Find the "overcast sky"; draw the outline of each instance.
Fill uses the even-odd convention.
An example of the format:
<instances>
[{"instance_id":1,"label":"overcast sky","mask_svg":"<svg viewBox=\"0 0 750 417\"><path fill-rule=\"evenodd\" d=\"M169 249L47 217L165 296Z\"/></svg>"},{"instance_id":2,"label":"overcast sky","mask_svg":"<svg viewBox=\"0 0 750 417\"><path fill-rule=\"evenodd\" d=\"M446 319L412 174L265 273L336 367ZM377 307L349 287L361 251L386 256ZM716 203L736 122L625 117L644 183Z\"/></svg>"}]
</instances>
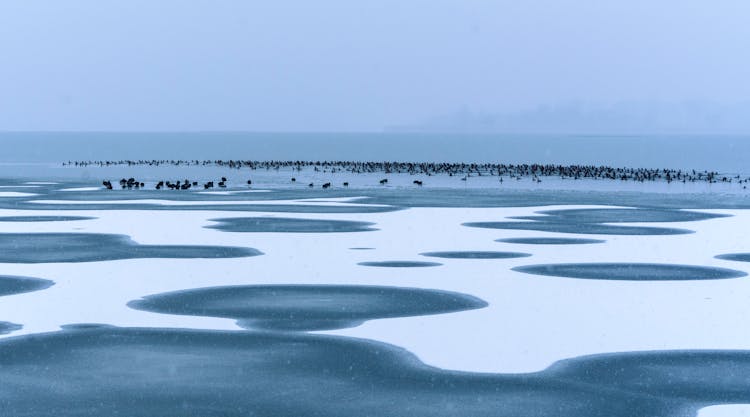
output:
<instances>
[{"instance_id":1,"label":"overcast sky","mask_svg":"<svg viewBox=\"0 0 750 417\"><path fill-rule=\"evenodd\" d=\"M412 124L457 112L503 113L574 102L592 103L701 101L730 104L750 99L750 3L746 0L568 0L299 0L239 1L220 0L12 0L0 2L0 130L241 130L264 131L378 131L388 126Z\"/></svg>"}]
</instances>

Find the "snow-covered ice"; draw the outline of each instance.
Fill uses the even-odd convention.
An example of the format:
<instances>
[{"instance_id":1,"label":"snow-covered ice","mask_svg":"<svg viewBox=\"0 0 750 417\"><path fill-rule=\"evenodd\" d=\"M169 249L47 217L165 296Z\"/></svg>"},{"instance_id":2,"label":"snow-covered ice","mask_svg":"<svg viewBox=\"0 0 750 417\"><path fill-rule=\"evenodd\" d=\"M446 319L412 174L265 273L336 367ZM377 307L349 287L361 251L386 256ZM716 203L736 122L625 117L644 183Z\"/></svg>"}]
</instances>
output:
<instances>
[{"instance_id":1,"label":"snow-covered ice","mask_svg":"<svg viewBox=\"0 0 750 417\"><path fill-rule=\"evenodd\" d=\"M705 407L699 411L698 417L746 417L750 416L750 404L732 404L728 405L721 405Z\"/></svg>"},{"instance_id":2,"label":"snow-covered ice","mask_svg":"<svg viewBox=\"0 0 750 417\"><path fill-rule=\"evenodd\" d=\"M413 208L394 212L331 214L294 213L295 218L370 221L380 230L374 232L310 234L298 233L229 233L206 228L213 218L244 217L244 213L211 211L52 211L0 210L0 215L96 215L97 219L72 222L6 224L2 230L7 233L62 232L110 233L127 235L141 244L250 246L265 252L265 256L230 259L140 259L68 264L3 264L3 273L52 279L57 284L49 290L5 298L0 305L0 318L25 325L16 335L53 330L64 324L80 322L103 322L120 326L138 326L237 329L232 320L147 313L129 309L125 303L145 295L198 287L245 284L352 284L385 285L448 290L476 296L490 303L487 308L444 315L375 320L354 328L335 331L330 333L383 341L408 349L429 365L456 370L487 372L529 372L541 370L558 360L594 353L665 349L750 349L750 339L740 329L750 312L750 281L742 278L713 281L656 282L602 281L528 275L510 269L520 265L572 262L642 262L713 266L750 272L749 264L719 260L714 255L747 250L745 232L750 226L750 212L743 210L704 210L733 216L694 222L662 224L690 229L697 233L674 236L592 236L607 241L597 245L526 245L495 242L497 238L556 236L560 234L517 230L493 230L464 227L461 223L527 215L543 209L577 208L569 206L516 208ZM532 253L532 257L504 259L441 259L442 266L430 268L370 268L356 265L360 262L393 260L430 261L419 253L436 251L512 251ZM374 247L369 251L350 251L350 247ZM260 212L257 216L283 216Z\"/></svg>"}]
</instances>

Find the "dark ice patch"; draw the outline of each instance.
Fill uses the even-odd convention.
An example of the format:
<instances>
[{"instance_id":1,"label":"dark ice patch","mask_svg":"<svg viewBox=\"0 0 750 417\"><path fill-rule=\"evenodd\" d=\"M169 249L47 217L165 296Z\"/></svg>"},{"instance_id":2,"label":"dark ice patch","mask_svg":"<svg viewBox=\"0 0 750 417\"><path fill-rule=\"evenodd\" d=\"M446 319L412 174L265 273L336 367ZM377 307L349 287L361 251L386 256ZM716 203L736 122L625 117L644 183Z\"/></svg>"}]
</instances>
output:
<instances>
[{"instance_id":1,"label":"dark ice patch","mask_svg":"<svg viewBox=\"0 0 750 417\"><path fill-rule=\"evenodd\" d=\"M73 324L68 324L60 326L61 329L66 330L87 330L91 329L112 328L116 327L108 324L96 323L75 323Z\"/></svg>"},{"instance_id":2,"label":"dark ice patch","mask_svg":"<svg viewBox=\"0 0 750 417\"><path fill-rule=\"evenodd\" d=\"M592 355L560 361L555 364L546 371L549 375L588 384L606 383L609 387L636 393L661 397L670 397L688 403L706 403L717 404L746 403L750 401L750 380L747 376L750 372L750 351L714 350L704 351L657 351L635 352ZM671 415L680 415L675 409Z\"/></svg>"},{"instance_id":3,"label":"dark ice patch","mask_svg":"<svg viewBox=\"0 0 750 417\"><path fill-rule=\"evenodd\" d=\"M502 222L476 222L464 223L463 226L494 229L525 230L563 233L582 234L619 235L674 235L695 233L693 231L685 229L656 227L636 226L624 226L593 223L571 223L550 221L546 221Z\"/></svg>"},{"instance_id":4,"label":"dark ice patch","mask_svg":"<svg viewBox=\"0 0 750 417\"><path fill-rule=\"evenodd\" d=\"M574 238L563 238L541 237L521 237L517 238L507 238L494 240L498 242L520 244L547 245L562 245L587 244L604 243L605 240L596 239Z\"/></svg>"},{"instance_id":5,"label":"dark ice patch","mask_svg":"<svg viewBox=\"0 0 750 417\"><path fill-rule=\"evenodd\" d=\"M23 326L21 325L9 322L0 321L0 335L3 335L11 333L11 332L19 330L23 328Z\"/></svg>"},{"instance_id":6,"label":"dark ice patch","mask_svg":"<svg viewBox=\"0 0 750 417\"><path fill-rule=\"evenodd\" d=\"M709 280L735 278L746 276L744 272L730 269L701 266L666 264L634 263L570 263L568 264L546 264L514 267L513 270L530 274L586 279L648 281Z\"/></svg>"},{"instance_id":7,"label":"dark ice patch","mask_svg":"<svg viewBox=\"0 0 750 417\"><path fill-rule=\"evenodd\" d=\"M0 277L0 296L4 296L42 290L51 287L55 282L38 278L15 276L4 276L4 275Z\"/></svg>"},{"instance_id":8,"label":"dark ice patch","mask_svg":"<svg viewBox=\"0 0 750 417\"><path fill-rule=\"evenodd\" d=\"M284 218L272 217L247 217L245 218L230 218L210 219L218 224L207 226L205 227L230 232L262 232L285 233L332 233L373 231L378 229L373 228L374 223L357 221L332 220L320 219Z\"/></svg>"},{"instance_id":9,"label":"dark ice patch","mask_svg":"<svg viewBox=\"0 0 750 417\"><path fill-rule=\"evenodd\" d=\"M17 337L0 341L0 393L4 414L65 417L110 415L152 417L179 414L212 417L235 417L253 415L347 417L357 415L377 417L403 416L418 417L490 416L497 417L621 417L644 416L682 417L693 415L707 404L750 403L750 351L694 351L623 353L575 358L559 362L546 370L528 374L496 374L447 371L425 365L404 349L376 341L296 333L199 331L171 329L91 328Z\"/></svg>"},{"instance_id":10,"label":"dark ice patch","mask_svg":"<svg viewBox=\"0 0 750 417\"><path fill-rule=\"evenodd\" d=\"M336 329L356 326L367 320L446 313L481 308L487 305L484 301L471 296L453 292L422 289L379 286L329 285L259 285L255 286L231 286L194 289L147 296L129 303L130 308L158 313L233 318L241 327L255 329L302 331Z\"/></svg>"},{"instance_id":11,"label":"dark ice patch","mask_svg":"<svg viewBox=\"0 0 750 417\"><path fill-rule=\"evenodd\" d=\"M486 251L442 251L440 252L431 252L421 253L422 256L442 258L455 259L505 259L525 257L531 256L532 255L527 253L513 252Z\"/></svg>"},{"instance_id":12,"label":"dark ice patch","mask_svg":"<svg viewBox=\"0 0 750 417\"><path fill-rule=\"evenodd\" d=\"M4 233L0 235L0 263L43 263L66 262L87 262L113 260L145 258L230 258L262 255L262 252L252 248L220 246L168 245L140 245L124 235L79 233L42 233L14 234Z\"/></svg>"},{"instance_id":13,"label":"dark ice patch","mask_svg":"<svg viewBox=\"0 0 750 417\"><path fill-rule=\"evenodd\" d=\"M694 233L690 230L674 228L635 226L624 226L612 223L669 222L682 222L702 220L723 217L728 215L690 211L648 208L606 208L602 209L568 209L540 211L540 215L511 217L511 219L527 221L473 222L464 224L465 226L498 229L529 230L564 233L615 235L672 235Z\"/></svg>"},{"instance_id":14,"label":"dark ice patch","mask_svg":"<svg viewBox=\"0 0 750 417\"><path fill-rule=\"evenodd\" d=\"M719 259L733 261L746 262L750 262L750 253L734 253L732 254L727 254L717 255L716 258Z\"/></svg>"},{"instance_id":15,"label":"dark ice patch","mask_svg":"<svg viewBox=\"0 0 750 417\"><path fill-rule=\"evenodd\" d=\"M646 208L594 208L590 209L566 209L539 211L538 213L574 222L589 223L631 223L654 222L683 222L696 221L726 217L730 217L730 215L709 213L693 211Z\"/></svg>"},{"instance_id":16,"label":"dark ice patch","mask_svg":"<svg viewBox=\"0 0 750 417\"><path fill-rule=\"evenodd\" d=\"M89 220L96 219L96 217L80 216L0 216L0 222L45 222L66 221L70 221Z\"/></svg>"},{"instance_id":17,"label":"dark ice patch","mask_svg":"<svg viewBox=\"0 0 750 417\"><path fill-rule=\"evenodd\" d=\"M411 261L369 261L367 262L361 262L357 264L362 266L381 267L391 267L395 268L410 267L430 267L439 266L443 264L435 262Z\"/></svg>"}]
</instances>

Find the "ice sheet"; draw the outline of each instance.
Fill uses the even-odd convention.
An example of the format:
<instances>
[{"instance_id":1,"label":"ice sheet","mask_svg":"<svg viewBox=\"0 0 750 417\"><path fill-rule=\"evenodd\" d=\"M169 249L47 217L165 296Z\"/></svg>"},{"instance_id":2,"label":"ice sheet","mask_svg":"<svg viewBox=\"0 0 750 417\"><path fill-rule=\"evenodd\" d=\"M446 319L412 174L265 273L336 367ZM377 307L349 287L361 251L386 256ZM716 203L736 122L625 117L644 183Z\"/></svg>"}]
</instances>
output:
<instances>
[{"instance_id":1,"label":"ice sheet","mask_svg":"<svg viewBox=\"0 0 750 417\"><path fill-rule=\"evenodd\" d=\"M693 234L665 236L596 236L607 242L595 245L528 245L494 242L497 238L561 236L550 232L481 229L460 226L469 221L498 221L510 216L532 215L537 210L597 206L550 206L515 208L414 208L395 212L331 214L295 213L296 218L374 221L376 232L308 234L300 233L228 233L206 228L211 218L246 217L245 213L213 211L79 210L0 210L0 215L94 215L97 219L69 222L4 224L3 233L72 232L127 234L140 244L249 246L263 251L264 256L230 259L138 259L70 264L0 264L1 273L52 279L57 285L43 291L6 297L0 301L0 319L24 325L12 336L54 330L67 323L98 322L116 325L218 329L238 329L231 319L166 315L133 310L125 304L146 295L199 287L248 284L357 284L401 286L456 291L481 298L490 304L487 308L437 316L374 320L360 326L330 333L379 340L406 348L430 365L448 369L487 372L527 372L541 370L557 360L595 353L663 349L750 349L750 338L742 330L750 313L750 281L746 278L711 281L660 282L600 281L527 275L509 269L527 264L577 262L642 262L713 266L750 272L750 264L715 259L716 254L749 251L745 230L750 230L750 212L743 210L706 210L734 216L694 222L647 223L652 226L681 227L697 231ZM532 257L504 259L441 259L442 266L427 268L370 268L356 263L393 260L427 261L420 253L438 251L508 251L532 253ZM371 247L375 250L351 251L351 247ZM280 216L273 213L252 213L259 216Z\"/></svg>"}]
</instances>

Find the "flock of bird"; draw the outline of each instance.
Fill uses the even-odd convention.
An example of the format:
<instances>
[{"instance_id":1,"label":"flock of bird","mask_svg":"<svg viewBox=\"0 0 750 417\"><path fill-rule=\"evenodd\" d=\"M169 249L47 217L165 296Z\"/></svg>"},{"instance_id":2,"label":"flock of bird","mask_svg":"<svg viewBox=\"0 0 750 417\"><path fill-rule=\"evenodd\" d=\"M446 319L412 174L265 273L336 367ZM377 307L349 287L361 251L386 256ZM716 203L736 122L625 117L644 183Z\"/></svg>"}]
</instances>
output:
<instances>
[{"instance_id":1,"label":"flock of bird","mask_svg":"<svg viewBox=\"0 0 750 417\"><path fill-rule=\"evenodd\" d=\"M161 180L155 185L155 189L159 190L165 188L172 190L187 190L195 187L199 187L199 182L187 179L183 180L178 180L174 182ZM120 187L123 189L135 189L137 190L145 187L145 183L131 177L128 179L122 178L119 182ZM219 188L226 188L227 178L223 176L220 181L216 181ZM214 188L215 184L214 181L209 181L202 184L204 190ZM114 189L112 182L108 180L104 180L102 184L105 188L110 190ZM250 179L245 183L249 186L253 183Z\"/></svg>"},{"instance_id":2,"label":"flock of bird","mask_svg":"<svg viewBox=\"0 0 750 417\"><path fill-rule=\"evenodd\" d=\"M199 181L183 180L178 180L174 182L161 180L155 185L155 189L159 190L163 188L167 188L171 190L187 190L195 187L199 187ZM121 189L132 189L139 190L145 187L145 183L132 177L128 179L122 178L119 182ZM109 190L113 190L114 186L110 180L103 180L102 185ZM214 181L209 181L202 184L203 189L207 190L215 187ZM226 188L227 178L223 177L217 183L218 187L222 188ZM333 185L330 181L322 184L322 189L328 189ZM414 179L413 184L419 186L423 186L423 181ZM383 179L378 182L382 185L387 184L388 179ZM246 183L248 186L252 186L252 180L247 180ZM348 181L341 184L345 187L349 186ZM309 183L308 187L313 188L315 183ZM292 176L291 182L296 182L296 178Z\"/></svg>"},{"instance_id":3,"label":"flock of bird","mask_svg":"<svg viewBox=\"0 0 750 417\"><path fill-rule=\"evenodd\" d=\"M461 176L464 181L473 176L492 176L499 177L499 182L503 182L505 178L513 180L528 178L535 182L542 182L542 177L557 177L563 179L597 179L644 182L664 181L668 183L675 182L700 182L715 183L720 182L746 184L750 182L750 177L744 178L739 175L722 175L715 171L702 171L677 169L627 168L617 168L606 166L582 165L474 163L433 163L334 161L298 161L188 160L123 160L119 161L79 161L63 163L63 165L80 167L95 166L160 166L164 165L181 166L216 166L236 169L247 168L251 170L282 170L300 171L307 169L326 173L347 172L356 174L361 173L405 174L430 176L435 175ZM198 186L198 182L186 180L173 183L168 181L159 183L156 188L185 189ZM124 188L141 188L143 184L131 178L132 181L123 179L119 184ZM213 187L213 182L203 184L204 190ZM218 182L218 187L224 187L226 182L225 178ZM422 185L422 180L414 180L414 185ZM332 185L326 182L322 188L328 188ZM388 180L383 180L380 184L385 184Z\"/></svg>"}]
</instances>

